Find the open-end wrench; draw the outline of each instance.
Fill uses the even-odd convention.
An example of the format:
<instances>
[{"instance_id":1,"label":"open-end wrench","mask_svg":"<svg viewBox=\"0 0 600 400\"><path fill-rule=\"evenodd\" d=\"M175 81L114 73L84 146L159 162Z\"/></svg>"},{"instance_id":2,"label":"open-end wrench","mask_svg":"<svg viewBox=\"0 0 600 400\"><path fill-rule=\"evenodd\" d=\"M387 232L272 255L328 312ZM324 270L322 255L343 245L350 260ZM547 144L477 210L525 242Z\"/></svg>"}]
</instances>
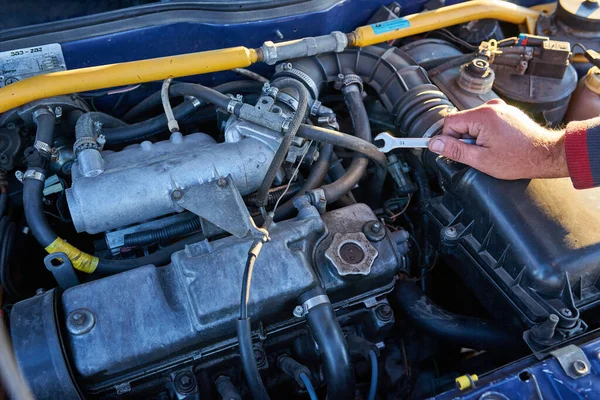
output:
<instances>
[{"instance_id":1,"label":"open-end wrench","mask_svg":"<svg viewBox=\"0 0 600 400\"><path fill-rule=\"evenodd\" d=\"M392 136L389 132L383 132L375 137L375 141L380 140L384 142L383 146L379 147L379 150L384 153L386 153L399 148L427 148L429 141L433 138L400 138ZM470 138L468 139L459 139L463 142L470 144L476 144L476 138Z\"/></svg>"}]
</instances>

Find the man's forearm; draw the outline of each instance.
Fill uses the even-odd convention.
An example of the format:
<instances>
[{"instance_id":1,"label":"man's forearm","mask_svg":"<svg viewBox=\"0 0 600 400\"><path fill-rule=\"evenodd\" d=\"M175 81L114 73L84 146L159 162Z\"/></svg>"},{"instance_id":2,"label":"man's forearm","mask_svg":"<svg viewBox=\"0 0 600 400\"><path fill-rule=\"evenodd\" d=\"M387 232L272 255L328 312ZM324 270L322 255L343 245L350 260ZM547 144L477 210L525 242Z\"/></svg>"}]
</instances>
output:
<instances>
[{"instance_id":1,"label":"man's forearm","mask_svg":"<svg viewBox=\"0 0 600 400\"><path fill-rule=\"evenodd\" d=\"M566 157L569 173L575 188L579 189L583 189L600 186L600 116L591 120L571 122L567 126L565 136L565 149Z\"/></svg>"}]
</instances>

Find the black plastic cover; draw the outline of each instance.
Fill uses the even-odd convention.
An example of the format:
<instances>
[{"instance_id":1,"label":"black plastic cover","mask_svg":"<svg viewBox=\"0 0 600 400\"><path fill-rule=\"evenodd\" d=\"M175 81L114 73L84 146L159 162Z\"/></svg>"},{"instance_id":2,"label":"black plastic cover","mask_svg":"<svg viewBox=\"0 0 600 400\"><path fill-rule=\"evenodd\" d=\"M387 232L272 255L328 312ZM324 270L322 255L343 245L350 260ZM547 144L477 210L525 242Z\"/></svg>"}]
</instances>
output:
<instances>
[{"instance_id":1,"label":"black plastic cover","mask_svg":"<svg viewBox=\"0 0 600 400\"><path fill-rule=\"evenodd\" d=\"M577 192L568 179L501 181L471 169L458 168L457 164L438 157L437 162L448 193L431 201L428 210L437 229L431 231L440 233L437 239L443 252L447 254L453 266L493 315L504 317L517 315L526 325L533 326L546 320L551 313L560 316L559 329L567 330L562 334L569 336L586 328L579 318L579 312L597 305L600 300L600 228L600 188ZM448 226L457 229L448 231Z\"/></svg>"}]
</instances>

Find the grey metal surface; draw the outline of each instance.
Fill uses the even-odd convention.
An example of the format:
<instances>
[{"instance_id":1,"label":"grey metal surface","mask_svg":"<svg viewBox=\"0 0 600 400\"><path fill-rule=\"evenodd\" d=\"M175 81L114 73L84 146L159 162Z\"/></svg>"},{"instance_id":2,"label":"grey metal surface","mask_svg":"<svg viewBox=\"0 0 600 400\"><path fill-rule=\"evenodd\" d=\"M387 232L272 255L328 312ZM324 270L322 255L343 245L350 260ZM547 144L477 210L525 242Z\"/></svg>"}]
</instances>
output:
<instances>
[{"instance_id":1,"label":"grey metal surface","mask_svg":"<svg viewBox=\"0 0 600 400\"><path fill-rule=\"evenodd\" d=\"M181 196L176 201L177 204L204 219L239 238L245 237L249 235L257 238L261 238L265 236L266 232L256 227L240 194L235 186L231 174L226 177L219 177L218 179L193 186L181 192ZM215 210L215 205L218 205L218 210Z\"/></svg>"},{"instance_id":2,"label":"grey metal surface","mask_svg":"<svg viewBox=\"0 0 600 400\"><path fill-rule=\"evenodd\" d=\"M235 143L216 143L209 135L197 133L184 136L177 132L172 134L169 140L156 143L144 142L130 146L118 152L103 151L104 173L94 177L83 177L79 163L74 163L72 170L73 182L71 188L67 189L67 200L75 228L78 232L99 233L145 221L176 212L180 212L184 209L172 200L171 193L175 190L180 190L225 176L231 175L236 187L243 196L258 189L274 153L272 149L259 141L251 138L245 138Z\"/></svg>"},{"instance_id":3,"label":"grey metal surface","mask_svg":"<svg viewBox=\"0 0 600 400\"><path fill-rule=\"evenodd\" d=\"M316 37L310 37L299 40L278 43L274 43L270 41L266 41L261 47L264 57L264 62L270 65L275 64L280 61L310 56L323 53L332 52L341 52L347 47L348 43L347 36L341 32L335 31L330 34Z\"/></svg>"},{"instance_id":4,"label":"grey metal surface","mask_svg":"<svg viewBox=\"0 0 600 400\"><path fill-rule=\"evenodd\" d=\"M246 257L252 240L229 237L212 242L204 241L191 245L173 255L171 265L160 268L147 266L77 286L64 292L62 302L64 316L83 307L95 316L95 325L88 333L80 335L67 334L66 341L71 353L74 367L84 380L102 380L116 377L128 370L148 371L192 351L200 358L204 348L235 339L235 322L239 314L239 296ZM340 276L328 266L322 254L315 253L327 232L359 232L366 221L376 219L370 208L362 204L346 207L345 211L321 217L316 210L305 201L299 219L272 224L270 231L271 240L265 244L255 265L249 309L252 320L265 326L288 324L291 328L297 322L292 313L300 294L317 285L325 287L330 297L340 299L345 306L358 304L366 298L391 289L400 264L393 242L388 238L373 244L379 253L369 275L348 279Z\"/></svg>"}]
</instances>

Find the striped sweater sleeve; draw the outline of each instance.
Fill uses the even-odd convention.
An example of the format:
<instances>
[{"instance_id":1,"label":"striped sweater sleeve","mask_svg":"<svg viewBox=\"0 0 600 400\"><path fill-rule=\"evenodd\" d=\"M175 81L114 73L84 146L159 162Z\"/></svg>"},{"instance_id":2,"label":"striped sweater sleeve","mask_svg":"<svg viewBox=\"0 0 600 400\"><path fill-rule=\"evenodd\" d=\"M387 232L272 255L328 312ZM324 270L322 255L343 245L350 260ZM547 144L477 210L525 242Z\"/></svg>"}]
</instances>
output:
<instances>
[{"instance_id":1,"label":"striped sweater sleeve","mask_svg":"<svg viewBox=\"0 0 600 400\"><path fill-rule=\"evenodd\" d=\"M568 168L571 179L576 189L585 189L600 186L600 117L584 121L578 121L572 122L567 125L565 139L565 149Z\"/></svg>"}]
</instances>

